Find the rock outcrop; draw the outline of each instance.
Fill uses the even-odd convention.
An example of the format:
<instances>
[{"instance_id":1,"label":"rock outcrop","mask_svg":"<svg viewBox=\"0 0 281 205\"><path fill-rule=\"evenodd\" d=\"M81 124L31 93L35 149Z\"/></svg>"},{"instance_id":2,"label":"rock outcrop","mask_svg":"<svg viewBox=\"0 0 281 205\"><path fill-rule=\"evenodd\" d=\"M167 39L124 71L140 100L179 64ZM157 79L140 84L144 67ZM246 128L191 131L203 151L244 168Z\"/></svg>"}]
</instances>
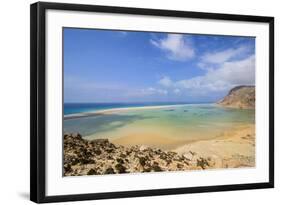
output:
<instances>
[{"instance_id":1,"label":"rock outcrop","mask_svg":"<svg viewBox=\"0 0 281 205\"><path fill-rule=\"evenodd\" d=\"M115 145L107 139L86 140L79 134L64 134L64 176L94 175L109 174L118 174L125 173L146 172L173 171L193 170L212 168L213 163L211 158L204 158L199 156L194 152L189 152L186 154L178 154L172 151L164 151L160 149L143 146L135 146L127 147Z\"/></svg>"},{"instance_id":2,"label":"rock outcrop","mask_svg":"<svg viewBox=\"0 0 281 205\"><path fill-rule=\"evenodd\" d=\"M236 108L245 109L254 109L255 107L255 86L237 86L230 90L227 96L225 96L222 100L217 103L220 105L226 107Z\"/></svg>"}]
</instances>

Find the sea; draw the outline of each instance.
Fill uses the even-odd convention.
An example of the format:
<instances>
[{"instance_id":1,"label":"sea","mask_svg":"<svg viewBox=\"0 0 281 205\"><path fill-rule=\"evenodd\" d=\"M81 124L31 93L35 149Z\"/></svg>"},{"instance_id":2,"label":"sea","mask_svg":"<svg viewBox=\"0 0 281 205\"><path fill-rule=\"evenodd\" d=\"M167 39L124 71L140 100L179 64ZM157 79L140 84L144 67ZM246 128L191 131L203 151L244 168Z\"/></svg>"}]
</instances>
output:
<instances>
[{"instance_id":1,"label":"sea","mask_svg":"<svg viewBox=\"0 0 281 205\"><path fill-rule=\"evenodd\" d=\"M110 114L85 116L78 118L68 119L64 119L63 131L68 133L77 132L81 133L84 138L89 139L96 139L100 138L115 139L126 137L126 139L141 138L150 139L157 138L174 138L184 140L201 140L215 138L221 136L229 130L242 126L252 125L255 124L255 109L245 109L225 108L213 103L126 103L64 103L64 115L85 113L118 108L126 108L159 106L170 105L167 107L152 109L129 109L128 111L114 112Z\"/></svg>"}]
</instances>

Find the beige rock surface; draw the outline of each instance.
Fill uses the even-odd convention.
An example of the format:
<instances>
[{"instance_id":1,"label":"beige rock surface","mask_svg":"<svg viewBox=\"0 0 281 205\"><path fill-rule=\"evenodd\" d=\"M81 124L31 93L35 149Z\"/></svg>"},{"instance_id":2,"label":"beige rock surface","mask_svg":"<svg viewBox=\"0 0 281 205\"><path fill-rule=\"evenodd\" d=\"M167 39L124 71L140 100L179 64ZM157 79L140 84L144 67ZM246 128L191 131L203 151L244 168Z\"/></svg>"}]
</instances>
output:
<instances>
[{"instance_id":1,"label":"beige rock surface","mask_svg":"<svg viewBox=\"0 0 281 205\"><path fill-rule=\"evenodd\" d=\"M237 86L230 90L227 96L216 104L226 107L234 108L249 109L254 109L255 107L255 86Z\"/></svg>"}]
</instances>

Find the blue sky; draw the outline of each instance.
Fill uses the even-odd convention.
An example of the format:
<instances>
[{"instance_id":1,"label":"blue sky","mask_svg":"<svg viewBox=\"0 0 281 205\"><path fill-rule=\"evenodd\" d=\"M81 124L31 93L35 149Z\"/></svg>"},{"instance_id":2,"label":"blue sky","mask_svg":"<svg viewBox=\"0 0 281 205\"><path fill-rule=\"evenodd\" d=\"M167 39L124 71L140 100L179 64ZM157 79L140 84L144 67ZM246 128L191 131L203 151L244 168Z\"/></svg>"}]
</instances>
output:
<instances>
[{"instance_id":1,"label":"blue sky","mask_svg":"<svg viewBox=\"0 0 281 205\"><path fill-rule=\"evenodd\" d=\"M87 29L78 29L64 28L64 96L65 102L213 102L220 99L233 87L237 85L255 85L255 37L238 37L211 35L174 34L145 32L133 32Z\"/></svg>"}]
</instances>

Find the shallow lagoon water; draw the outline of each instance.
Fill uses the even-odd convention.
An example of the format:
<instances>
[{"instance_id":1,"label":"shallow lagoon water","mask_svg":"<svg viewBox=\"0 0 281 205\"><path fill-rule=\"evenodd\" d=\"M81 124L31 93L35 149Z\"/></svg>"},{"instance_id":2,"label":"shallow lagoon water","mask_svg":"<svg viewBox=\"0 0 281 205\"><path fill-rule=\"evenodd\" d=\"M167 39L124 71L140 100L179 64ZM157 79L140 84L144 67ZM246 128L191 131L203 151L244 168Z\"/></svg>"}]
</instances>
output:
<instances>
[{"instance_id":1,"label":"shallow lagoon water","mask_svg":"<svg viewBox=\"0 0 281 205\"><path fill-rule=\"evenodd\" d=\"M86 117L64 120L64 132L78 132L82 134L82 136L88 139L107 138L112 140L124 137L131 138L142 138L146 137L146 139L157 137L172 138L187 141L207 139L218 137L225 131L242 125L253 124L255 123L255 111L251 109L241 109L225 108L212 104L190 104L188 105L183 105L172 108L167 108L140 110L131 110L117 113Z\"/></svg>"}]
</instances>

